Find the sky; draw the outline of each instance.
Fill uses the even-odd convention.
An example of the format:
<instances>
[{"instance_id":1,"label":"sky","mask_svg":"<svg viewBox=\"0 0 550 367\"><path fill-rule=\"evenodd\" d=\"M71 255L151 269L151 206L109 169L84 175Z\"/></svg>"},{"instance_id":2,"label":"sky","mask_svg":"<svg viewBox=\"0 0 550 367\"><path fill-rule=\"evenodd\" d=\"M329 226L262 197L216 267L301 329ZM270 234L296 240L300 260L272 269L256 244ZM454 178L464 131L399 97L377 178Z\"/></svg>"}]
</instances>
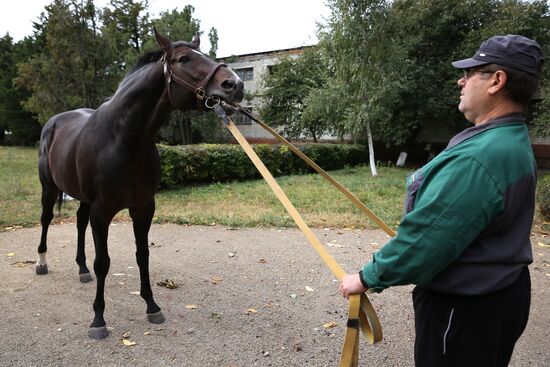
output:
<instances>
[{"instance_id":1,"label":"sky","mask_svg":"<svg viewBox=\"0 0 550 367\"><path fill-rule=\"evenodd\" d=\"M175 9L182 10L184 6L190 4L195 8L194 17L200 21L203 34L201 41L202 52L208 52L210 48L207 35L212 27L217 29L219 38L217 56L222 57L297 47L315 44L317 40L316 33L317 28L316 23L325 23L325 19L331 14L326 4L326 0L194 0L190 1L166 0L149 0L151 17L158 17L159 12ZM33 34L32 22L37 20L46 5L50 4L53 0L16 0L16 1L0 1L0 38L8 32L16 41ZM102 7L108 4L109 0L94 0L95 6Z\"/></svg>"}]
</instances>

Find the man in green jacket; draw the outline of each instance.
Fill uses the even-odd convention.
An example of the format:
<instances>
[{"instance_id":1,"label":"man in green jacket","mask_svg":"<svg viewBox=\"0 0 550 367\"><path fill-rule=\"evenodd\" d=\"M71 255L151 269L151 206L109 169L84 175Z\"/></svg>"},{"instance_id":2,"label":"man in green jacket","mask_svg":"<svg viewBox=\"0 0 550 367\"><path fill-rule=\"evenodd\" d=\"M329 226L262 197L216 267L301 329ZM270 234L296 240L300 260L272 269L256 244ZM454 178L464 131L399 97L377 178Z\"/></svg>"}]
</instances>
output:
<instances>
[{"instance_id":1,"label":"man in green jacket","mask_svg":"<svg viewBox=\"0 0 550 367\"><path fill-rule=\"evenodd\" d=\"M404 217L398 228L398 235L391 240L356 274L346 276L340 284L340 292L345 297L370 290L376 293L395 285L416 284L413 294L416 336L415 345L415 362L417 366L508 366L515 344L525 328L529 314L531 285L528 266L532 261L530 236L535 204L536 166L523 113L538 87L543 61L542 51L535 41L519 35L493 36L484 42L473 57L451 63L454 67L463 70L463 76L457 81L461 91L458 109L475 125L453 137L444 151L408 178Z\"/></svg>"}]
</instances>

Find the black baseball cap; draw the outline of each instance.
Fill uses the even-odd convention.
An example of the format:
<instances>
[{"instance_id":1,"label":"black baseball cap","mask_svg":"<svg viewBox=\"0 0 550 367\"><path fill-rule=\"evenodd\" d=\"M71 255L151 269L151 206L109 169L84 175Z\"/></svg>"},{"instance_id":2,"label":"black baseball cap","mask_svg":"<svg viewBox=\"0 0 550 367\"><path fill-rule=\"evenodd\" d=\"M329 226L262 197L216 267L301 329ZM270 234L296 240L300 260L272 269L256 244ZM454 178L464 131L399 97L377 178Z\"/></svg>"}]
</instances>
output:
<instances>
[{"instance_id":1,"label":"black baseball cap","mask_svg":"<svg viewBox=\"0 0 550 367\"><path fill-rule=\"evenodd\" d=\"M510 35L502 36L498 35L490 38L482 43L479 49L472 58L451 62L454 67L460 69L466 69L493 63L522 71L531 74L539 78L544 58L542 51L537 42L521 35Z\"/></svg>"}]
</instances>

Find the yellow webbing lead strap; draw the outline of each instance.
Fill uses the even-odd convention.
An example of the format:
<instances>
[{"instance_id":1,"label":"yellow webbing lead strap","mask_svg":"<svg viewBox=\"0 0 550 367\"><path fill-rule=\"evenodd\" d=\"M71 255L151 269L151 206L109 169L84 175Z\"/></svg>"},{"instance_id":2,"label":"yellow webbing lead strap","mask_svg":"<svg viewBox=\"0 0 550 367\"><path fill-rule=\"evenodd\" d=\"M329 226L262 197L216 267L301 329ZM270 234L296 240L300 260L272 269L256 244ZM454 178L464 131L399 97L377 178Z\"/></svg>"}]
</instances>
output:
<instances>
[{"instance_id":1,"label":"yellow webbing lead strap","mask_svg":"<svg viewBox=\"0 0 550 367\"><path fill-rule=\"evenodd\" d=\"M289 147L293 152L301 158L311 167L340 191L372 220L392 238L396 235L395 231L392 229L378 217L369 209L356 197L348 190L338 182L302 152L292 144L270 127L262 121L255 115L247 109L237 104L236 107L243 113L252 119L282 143Z\"/></svg>"},{"instance_id":2,"label":"yellow webbing lead strap","mask_svg":"<svg viewBox=\"0 0 550 367\"><path fill-rule=\"evenodd\" d=\"M283 191L274 179L269 171L237 128L231 119L226 115L221 106L217 105L214 108L215 112L222 118L229 130L241 146L287 211L302 231L308 240L337 279L341 281L346 274L340 266L332 257L302 218ZM369 343L379 342L382 338L382 331L380 323L372 305L365 294L350 296L349 312L350 312L340 364L341 367L353 367L357 366L358 358L358 330L360 326Z\"/></svg>"}]
</instances>

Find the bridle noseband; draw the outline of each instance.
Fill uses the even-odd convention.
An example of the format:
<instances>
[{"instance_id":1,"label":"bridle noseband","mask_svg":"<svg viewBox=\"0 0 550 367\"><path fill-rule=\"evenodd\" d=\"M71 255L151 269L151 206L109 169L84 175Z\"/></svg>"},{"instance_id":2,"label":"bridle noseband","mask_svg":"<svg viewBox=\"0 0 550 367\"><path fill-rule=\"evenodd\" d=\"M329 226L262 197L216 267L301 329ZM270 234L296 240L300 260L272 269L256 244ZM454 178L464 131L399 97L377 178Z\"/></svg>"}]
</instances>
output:
<instances>
[{"instance_id":1,"label":"bridle noseband","mask_svg":"<svg viewBox=\"0 0 550 367\"><path fill-rule=\"evenodd\" d=\"M218 69L228 65L221 63L216 63L206 77L199 83L195 85L187 81L181 76L174 73L170 67L166 53L164 53L161 59L163 65L164 75L166 79L167 87L167 92L169 100L173 107L177 107L172 100L171 85L172 80L181 86L194 93L197 98L197 106L200 107L203 102L207 104L210 98L215 98L219 101L219 97L211 97L206 95L206 88L209 82Z\"/></svg>"}]
</instances>

